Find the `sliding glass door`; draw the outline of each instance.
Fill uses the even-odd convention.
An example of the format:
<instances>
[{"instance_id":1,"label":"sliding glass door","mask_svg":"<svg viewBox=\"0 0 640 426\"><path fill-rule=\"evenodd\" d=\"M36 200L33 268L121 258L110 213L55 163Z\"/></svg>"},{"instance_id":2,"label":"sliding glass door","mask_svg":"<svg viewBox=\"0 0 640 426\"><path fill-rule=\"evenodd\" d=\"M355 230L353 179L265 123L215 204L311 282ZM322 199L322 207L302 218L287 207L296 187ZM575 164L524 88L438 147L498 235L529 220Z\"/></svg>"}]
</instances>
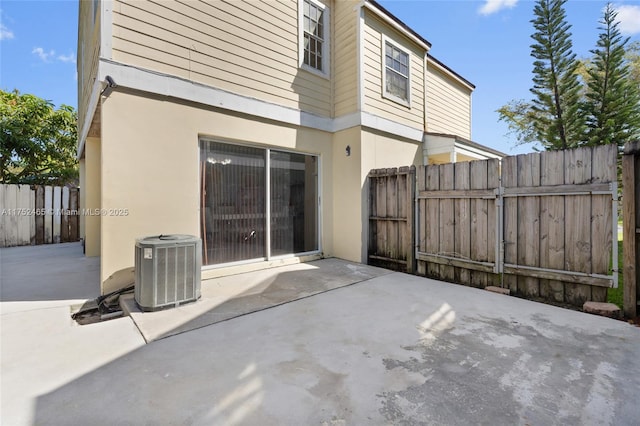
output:
<instances>
[{"instance_id":1,"label":"sliding glass door","mask_svg":"<svg viewBox=\"0 0 640 426\"><path fill-rule=\"evenodd\" d=\"M214 265L242 261L266 259L276 256L318 251L318 160L316 156L236 145L207 140L200 140L201 201L201 237L203 241L203 265Z\"/></svg>"},{"instance_id":2,"label":"sliding glass door","mask_svg":"<svg viewBox=\"0 0 640 426\"><path fill-rule=\"evenodd\" d=\"M271 230L270 235L272 256L294 253L310 252L318 249L317 230L317 158L313 156L270 150L270 218Z\"/></svg>"}]
</instances>

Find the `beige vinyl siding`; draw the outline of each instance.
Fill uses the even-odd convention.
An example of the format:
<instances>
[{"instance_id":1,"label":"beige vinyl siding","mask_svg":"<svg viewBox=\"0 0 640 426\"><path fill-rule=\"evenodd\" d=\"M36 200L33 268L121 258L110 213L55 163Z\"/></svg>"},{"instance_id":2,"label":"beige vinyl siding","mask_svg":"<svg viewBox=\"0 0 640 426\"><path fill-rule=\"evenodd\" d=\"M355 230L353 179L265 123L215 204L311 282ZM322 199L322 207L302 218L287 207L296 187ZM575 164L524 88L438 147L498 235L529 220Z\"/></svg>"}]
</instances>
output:
<instances>
[{"instance_id":1,"label":"beige vinyl siding","mask_svg":"<svg viewBox=\"0 0 640 426\"><path fill-rule=\"evenodd\" d=\"M358 2L350 1L336 1L333 11L334 15L333 24L335 29L334 38L333 70L334 74L334 116L338 117L344 115L356 112L358 108L357 70L359 65L357 46L357 22L359 18L359 9L356 8Z\"/></svg>"},{"instance_id":2,"label":"beige vinyl siding","mask_svg":"<svg viewBox=\"0 0 640 426\"><path fill-rule=\"evenodd\" d=\"M94 24L94 14L93 9L94 3L91 1L81 1L79 5L79 39L77 55L78 83L78 129L83 129L86 120L91 120L92 117L87 116L91 94L95 80L97 78L100 50L100 9L96 11Z\"/></svg>"},{"instance_id":3,"label":"beige vinyl siding","mask_svg":"<svg viewBox=\"0 0 640 426\"><path fill-rule=\"evenodd\" d=\"M427 72L427 131L437 133L453 134L467 139L471 139L471 91L447 76L434 65L428 63Z\"/></svg>"},{"instance_id":4,"label":"beige vinyl siding","mask_svg":"<svg viewBox=\"0 0 640 426\"><path fill-rule=\"evenodd\" d=\"M364 106L365 111L376 115L411 127L424 129L424 51L397 32L367 12L365 16L364 53L364 70L363 74ZM410 52L410 81L411 87L409 108L393 101L383 97L383 76L382 69L384 61L382 48L383 42L383 33L400 47Z\"/></svg>"},{"instance_id":5,"label":"beige vinyl siding","mask_svg":"<svg viewBox=\"0 0 640 426\"><path fill-rule=\"evenodd\" d=\"M173 75L250 97L326 116L331 116L331 84L329 80L298 68L298 4L296 0L280 1L200 1L190 0L163 1L118 0L114 6L113 27L113 60Z\"/></svg>"}]
</instances>

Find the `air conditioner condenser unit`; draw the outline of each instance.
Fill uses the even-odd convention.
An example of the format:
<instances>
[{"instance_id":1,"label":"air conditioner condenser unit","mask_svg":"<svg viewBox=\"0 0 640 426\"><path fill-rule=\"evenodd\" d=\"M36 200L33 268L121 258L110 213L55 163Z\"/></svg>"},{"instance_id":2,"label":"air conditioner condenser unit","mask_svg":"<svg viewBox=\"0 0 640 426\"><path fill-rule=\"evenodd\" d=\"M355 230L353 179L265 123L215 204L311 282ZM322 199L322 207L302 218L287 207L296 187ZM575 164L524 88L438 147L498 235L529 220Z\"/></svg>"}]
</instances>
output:
<instances>
[{"instance_id":1,"label":"air conditioner condenser unit","mask_svg":"<svg viewBox=\"0 0 640 426\"><path fill-rule=\"evenodd\" d=\"M143 311L153 311L171 307L176 307L181 304L197 300L201 294L201 240L195 236L185 235L161 235L141 238L136 240L135 249L135 300Z\"/></svg>"}]
</instances>

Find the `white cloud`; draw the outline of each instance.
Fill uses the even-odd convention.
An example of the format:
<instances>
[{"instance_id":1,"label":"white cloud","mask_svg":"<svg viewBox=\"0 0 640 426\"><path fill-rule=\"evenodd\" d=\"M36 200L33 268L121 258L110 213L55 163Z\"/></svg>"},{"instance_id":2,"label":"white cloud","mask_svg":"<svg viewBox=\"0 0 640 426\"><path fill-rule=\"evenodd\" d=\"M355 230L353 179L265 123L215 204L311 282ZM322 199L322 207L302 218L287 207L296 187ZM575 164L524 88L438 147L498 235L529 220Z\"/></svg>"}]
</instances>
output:
<instances>
[{"instance_id":1,"label":"white cloud","mask_svg":"<svg viewBox=\"0 0 640 426\"><path fill-rule=\"evenodd\" d=\"M74 63L76 62L75 55L71 53L68 55L58 55L57 59L62 62L69 63Z\"/></svg>"},{"instance_id":2,"label":"white cloud","mask_svg":"<svg viewBox=\"0 0 640 426\"><path fill-rule=\"evenodd\" d=\"M485 0L485 4L479 8L478 12L482 15L488 15L499 12L500 10L513 8L519 0Z\"/></svg>"},{"instance_id":3,"label":"white cloud","mask_svg":"<svg viewBox=\"0 0 640 426\"><path fill-rule=\"evenodd\" d=\"M619 28L621 32L626 35L632 35L640 32L640 6L632 5L620 5L614 7L617 12L617 19L620 23Z\"/></svg>"},{"instance_id":4,"label":"white cloud","mask_svg":"<svg viewBox=\"0 0 640 426\"><path fill-rule=\"evenodd\" d=\"M50 62L50 59L55 56L55 51L53 50L48 51L50 52L45 52L43 48L39 47L37 47L32 50L32 53L37 55L43 62Z\"/></svg>"},{"instance_id":5,"label":"white cloud","mask_svg":"<svg viewBox=\"0 0 640 426\"><path fill-rule=\"evenodd\" d=\"M0 23L0 40L9 40L14 38L14 33L3 24Z\"/></svg>"}]
</instances>

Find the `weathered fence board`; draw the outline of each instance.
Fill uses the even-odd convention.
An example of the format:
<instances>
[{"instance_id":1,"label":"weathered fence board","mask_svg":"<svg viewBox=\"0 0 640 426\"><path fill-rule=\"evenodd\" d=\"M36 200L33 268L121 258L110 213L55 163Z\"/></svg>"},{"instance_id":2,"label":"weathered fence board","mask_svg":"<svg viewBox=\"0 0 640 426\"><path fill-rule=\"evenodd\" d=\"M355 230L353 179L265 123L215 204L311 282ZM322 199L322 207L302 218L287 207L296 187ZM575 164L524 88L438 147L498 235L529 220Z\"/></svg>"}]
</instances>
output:
<instances>
[{"instance_id":1,"label":"weathered fence board","mask_svg":"<svg viewBox=\"0 0 640 426\"><path fill-rule=\"evenodd\" d=\"M0 210L2 214L0 218L0 247L5 247L42 244L57 242L70 242L79 240L79 195L78 188L42 186L0 184Z\"/></svg>"},{"instance_id":2,"label":"weathered fence board","mask_svg":"<svg viewBox=\"0 0 640 426\"><path fill-rule=\"evenodd\" d=\"M640 300L640 264L640 141L625 144L622 162L623 174L622 175L623 187L623 266L623 278L624 284L623 293L623 308L626 317L635 318L638 314L638 304Z\"/></svg>"},{"instance_id":3,"label":"weathered fence board","mask_svg":"<svg viewBox=\"0 0 640 426\"><path fill-rule=\"evenodd\" d=\"M372 171L369 175L369 236L368 263L413 273L415 268L414 255L414 206L413 202L415 187L415 168L404 167L399 169L384 169Z\"/></svg>"},{"instance_id":4,"label":"weathered fence board","mask_svg":"<svg viewBox=\"0 0 640 426\"><path fill-rule=\"evenodd\" d=\"M581 272L590 273L591 235L590 231L591 197L584 195L578 195L569 200L565 199L566 207L566 219L567 227L566 234L572 238L567 241L565 253L565 263L567 269ZM587 183L591 177L591 151L588 147L565 152L565 184L580 184ZM583 301L590 300L590 287L581 284L567 283L565 287L566 298L570 300Z\"/></svg>"},{"instance_id":5,"label":"weathered fence board","mask_svg":"<svg viewBox=\"0 0 640 426\"><path fill-rule=\"evenodd\" d=\"M61 200L61 187L54 187L53 190L53 243L60 243L61 241L60 237L61 225L61 207L62 209Z\"/></svg>"},{"instance_id":6,"label":"weathered fence board","mask_svg":"<svg viewBox=\"0 0 640 426\"><path fill-rule=\"evenodd\" d=\"M77 214L69 214L69 235L68 242L74 242L80 240L79 215ZM73 187L73 190L70 189L70 193L69 200L70 211L75 210L79 212L80 211L79 194L79 189Z\"/></svg>"},{"instance_id":7,"label":"weathered fence board","mask_svg":"<svg viewBox=\"0 0 640 426\"><path fill-rule=\"evenodd\" d=\"M471 214L470 199L466 198L459 198L454 201L454 222L462 229L471 229ZM455 175L455 187L463 191L470 189L470 162L455 163L454 169ZM455 249L461 258L469 259L471 255L471 234L466 232L457 232L454 236L454 241ZM455 281L468 286L471 282L471 273L469 269L457 267L455 273Z\"/></svg>"},{"instance_id":8,"label":"weathered fence board","mask_svg":"<svg viewBox=\"0 0 640 426\"><path fill-rule=\"evenodd\" d=\"M585 300L606 301L606 288L614 286L617 280L612 260L617 200L616 177L617 148L612 145L563 151L527 154L504 158L501 165L497 159L464 163L420 166L416 172L415 220L417 273L431 277L482 288L491 285L500 285L521 296L581 306ZM407 223L406 207L397 208L397 201L405 198L401 193L407 191L401 177L392 178L387 170L370 172L370 178L377 182L370 190L371 221L385 223L370 227L379 230L368 239L376 245L370 248L370 257L388 262L397 253L409 253L410 249L403 249L397 245L409 245L397 232ZM406 254L398 255L398 261L403 262Z\"/></svg>"},{"instance_id":9,"label":"weathered fence board","mask_svg":"<svg viewBox=\"0 0 640 426\"><path fill-rule=\"evenodd\" d=\"M44 244L44 236L45 232L44 225L44 215L40 214L36 214L34 222L36 231L35 238L35 244L37 245ZM44 191L45 191L43 186L37 186L35 193L35 207L37 212L42 212L44 208Z\"/></svg>"},{"instance_id":10,"label":"weathered fence board","mask_svg":"<svg viewBox=\"0 0 640 426\"><path fill-rule=\"evenodd\" d=\"M45 186L45 195L44 204L45 208L44 221L44 243L49 244L53 243L53 188L50 186Z\"/></svg>"},{"instance_id":11,"label":"weathered fence board","mask_svg":"<svg viewBox=\"0 0 640 426\"><path fill-rule=\"evenodd\" d=\"M611 254L613 250L613 244L617 244L617 220L612 224L614 211L611 206L612 200L610 195L593 195L591 210L591 238L592 244L591 273L596 274L606 275L615 267L612 263ZM617 182L617 169L618 147L613 144L592 151L592 171L591 184L606 182ZM607 288L595 286L591 288L591 299L605 301L607 297Z\"/></svg>"},{"instance_id":12,"label":"weathered fence board","mask_svg":"<svg viewBox=\"0 0 640 426\"><path fill-rule=\"evenodd\" d=\"M438 238L439 242L439 253L450 256L453 256L455 252L454 241L455 232L454 211L454 199L440 199L439 206L440 225ZM454 163L448 164L444 164L439 168L440 178L440 188L443 190L454 190ZM440 264L440 276L445 280L450 281L454 279L454 267Z\"/></svg>"},{"instance_id":13,"label":"weathered fence board","mask_svg":"<svg viewBox=\"0 0 640 426\"><path fill-rule=\"evenodd\" d=\"M565 247L564 243L565 227L565 208L564 197L560 196L541 197L540 204L540 228L541 232L540 241L540 268L560 270L564 267ZM541 169L540 184L545 186L564 185L564 153L560 151L545 151L540 154ZM557 280L542 280L540 282L540 296L551 301L564 302L564 286L562 282Z\"/></svg>"}]
</instances>

